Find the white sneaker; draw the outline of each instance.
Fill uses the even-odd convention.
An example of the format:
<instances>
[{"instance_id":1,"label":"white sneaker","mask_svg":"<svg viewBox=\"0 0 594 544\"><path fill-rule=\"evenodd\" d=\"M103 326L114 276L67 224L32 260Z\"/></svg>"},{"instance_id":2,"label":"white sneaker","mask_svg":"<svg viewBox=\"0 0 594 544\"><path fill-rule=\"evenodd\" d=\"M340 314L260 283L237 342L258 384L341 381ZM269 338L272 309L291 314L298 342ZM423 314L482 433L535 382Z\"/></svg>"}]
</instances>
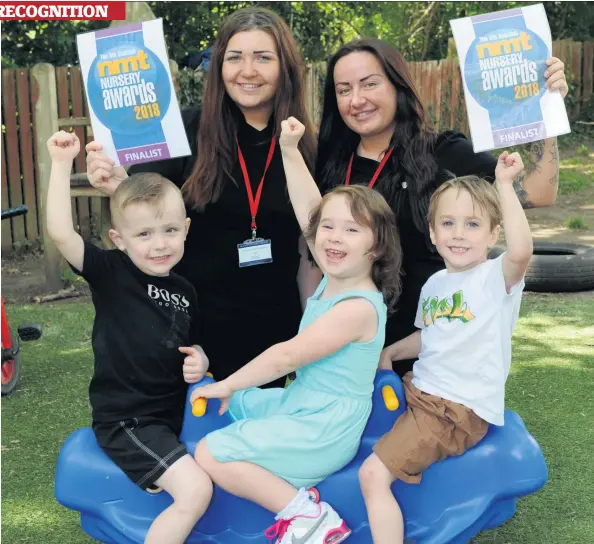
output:
<instances>
[{"instance_id":1,"label":"white sneaker","mask_svg":"<svg viewBox=\"0 0 594 544\"><path fill-rule=\"evenodd\" d=\"M276 544L338 544L350 537L351 531L333 508L325 502L318 503L319 513L315 516L298 515L289 520L278 520L276 524L270 527L265 534L271 540L277 537Z\"/></svg>"}]
</instances>

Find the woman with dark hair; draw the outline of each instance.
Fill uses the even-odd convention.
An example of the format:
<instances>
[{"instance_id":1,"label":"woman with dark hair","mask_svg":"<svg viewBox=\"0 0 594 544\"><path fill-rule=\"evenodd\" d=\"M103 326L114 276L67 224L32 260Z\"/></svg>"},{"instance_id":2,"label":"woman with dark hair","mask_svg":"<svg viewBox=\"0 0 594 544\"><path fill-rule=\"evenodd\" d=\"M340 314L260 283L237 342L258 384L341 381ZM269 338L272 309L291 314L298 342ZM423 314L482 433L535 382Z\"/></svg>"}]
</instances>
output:
<instances>
[{"instance_id":1,"label":"woman with dark hair","mask_svg":"<svg viewBox=\"0 0 594 544\"><path fill-rule=\"evenodd\" d=\"M431 275L444 267L444 262L430 242L427 217L429 199L437 187L448 178L473 174L493 182L497 159L489 153L474 153L470 142L459 132L449 131L438 133L433 131L426 110L419 97L404 58L391 44L378 39L366 38L344 45L328 62L315 177L323 193L340 184L364 184L373 187L385 197L396 214L403 253L403 279L402 293L394 314L388 318L385 345L389 346L414 332L414 321L421 288ZM556 138L530 144L528 165L513 184L524 208L551 206L556 200L559 167ZM546 74L548 89L558 90L565 96L568 90L561 60L551 57ZM401 377L412 369L413 360L394 363L394 369ZM382 358L392 359L388 346L382 354Z\"/></svg>"},{"instance_id":2,"label":"woman with dark hair","mask_svg":"<svg viewBox=\"0 0 594 544\"><path fill-rule=\"evenodd\" d=\"M312 170L316 145L313 127L306 110L303 84L304 64L295 41L286 23L274 12L258 7L237 10L224 21L212 50L202 108L190 108L182 113L192 152L192 156L133 166L128 173L144 171L158 172L182 188L191 222L184 257L175 270L192 283L198 293L201 344L209 358L211 369L216 379L223 380L272 345L292 338L297 332L302 312L301 301L313 292L322 275L308 263L306 247L288 197L283 163L277 143L282 121L292 115L302 120L307 128L299 148ZM127 174L104 154L98 142L87 144L87 171L92 185L110 195ZM267 241L260 259L253 261L237 245L257 236ZM268 385L284 386L284 378Z\"/></svg>"}]
</instances>

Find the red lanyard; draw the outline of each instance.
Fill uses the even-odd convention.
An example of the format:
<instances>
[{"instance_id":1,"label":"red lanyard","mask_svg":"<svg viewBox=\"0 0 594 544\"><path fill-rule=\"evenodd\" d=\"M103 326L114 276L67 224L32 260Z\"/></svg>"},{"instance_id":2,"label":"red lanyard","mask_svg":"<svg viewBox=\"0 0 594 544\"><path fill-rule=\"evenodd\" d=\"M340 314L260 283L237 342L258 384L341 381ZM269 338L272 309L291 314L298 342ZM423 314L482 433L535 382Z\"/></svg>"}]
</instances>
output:
<instances>
[{"instance_id":1,"label":"red lanyard","mask_svg":"<svg viewBox=\"0 0 594 544\"><path fill-rule=\"evenodd\" d=\"M271 142L265 167L264 172L256 193L256 197L254 197L245 161L238 142L237 143L239 161L241 167L248 196L251 216L251 221L252 237L255 238L256 228L256 218L259 206L265 176L271 162L274 153L276 142L276 136L273 136Z\"/></svg>"},{"instance_id":2,"label":"red lanyard","mask_svg":"<svg viewBox=\"0 0 594 544\"><path fill-rule=\"evenodd\" d=\"M393 151L393 147L387 151L379 165L376 170L368 186L369 188L373 188L382 170ZM350 184L351 171L354 158L354 152L351 156L348 166L345 180L345 184L348 185Z\"/></svg>"}]
</instances>

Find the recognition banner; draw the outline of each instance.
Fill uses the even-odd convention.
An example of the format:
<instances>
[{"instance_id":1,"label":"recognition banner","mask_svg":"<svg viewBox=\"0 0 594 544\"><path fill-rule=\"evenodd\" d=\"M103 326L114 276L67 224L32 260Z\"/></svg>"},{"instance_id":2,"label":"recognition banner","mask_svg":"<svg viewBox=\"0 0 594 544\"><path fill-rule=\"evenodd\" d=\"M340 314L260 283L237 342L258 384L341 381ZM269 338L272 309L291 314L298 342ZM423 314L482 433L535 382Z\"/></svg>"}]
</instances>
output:
<instances>
[{"instance_id":1,"label":"recognition banner","mask_svg":"<svg viewBox=\"0 0 594 544\"><path fill-rule=\"evenodd\" d=\"M104 152L119 165L130 165L189 155L190 150L171 76L163 32L162 19L148 21L77 35L78 52L90 114L94 138L104 146Z\"/></svg>"},{"instance_id":2,"label":"recognition banner","mask_svg":"<svg viewBox=\"0 0 594 544\"><path fill-rule=\"evenodd\" d=\"M552 43L550 30L543 4L469 17L450 21L458 53L473 147L476 152L522 144L571 132L564 102L559 91L549 91L545 86L546 60L552 56Z\"/></svg>"}]
</instances>

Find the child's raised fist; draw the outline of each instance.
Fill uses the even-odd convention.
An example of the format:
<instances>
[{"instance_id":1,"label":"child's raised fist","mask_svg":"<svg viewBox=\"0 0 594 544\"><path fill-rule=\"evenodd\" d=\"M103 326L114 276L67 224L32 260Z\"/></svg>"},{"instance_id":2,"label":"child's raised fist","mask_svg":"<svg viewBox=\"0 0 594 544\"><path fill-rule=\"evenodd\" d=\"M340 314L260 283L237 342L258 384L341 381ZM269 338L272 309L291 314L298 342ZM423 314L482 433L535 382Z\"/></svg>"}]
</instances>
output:
<instances>
[{"instance_id":1,"label":"child's raised fist","mask_svg":"<svg viewBox=\"0 0 594 544\"><path fill-rule=\"evenodd\" d=\"M305 126L294 117L290 117L286 120L282 121L281 126L281 134L279 142L281 146L286 148L293 147L297 147L298 143L305 132Z\"/></svg>"},{"instance_id":2,"label":"child's raised fist","mask_svg":"<svg viewBox=\"0 0 594 544\"><path fill-rule=\"evenodd\" d=\"M497 165L495 172L496 179L501 183L512 183L517 178L524 167L520 154L516 152L510 154L506 150L499 156Z\"/></svg>"},{"instance_id":3,"label":"child's raised fist","mask_svg":"<svg viewBox=\"0 0 594 544\"><path fill-rule=\"evenodd\" d=\"M60 131L56 133L48 140L47 145L50 156L53 162L61 162L72 161L77 156L80 151L80 142L75 133L68 133L64 131Z\"/></svg>"}]
</instances>

